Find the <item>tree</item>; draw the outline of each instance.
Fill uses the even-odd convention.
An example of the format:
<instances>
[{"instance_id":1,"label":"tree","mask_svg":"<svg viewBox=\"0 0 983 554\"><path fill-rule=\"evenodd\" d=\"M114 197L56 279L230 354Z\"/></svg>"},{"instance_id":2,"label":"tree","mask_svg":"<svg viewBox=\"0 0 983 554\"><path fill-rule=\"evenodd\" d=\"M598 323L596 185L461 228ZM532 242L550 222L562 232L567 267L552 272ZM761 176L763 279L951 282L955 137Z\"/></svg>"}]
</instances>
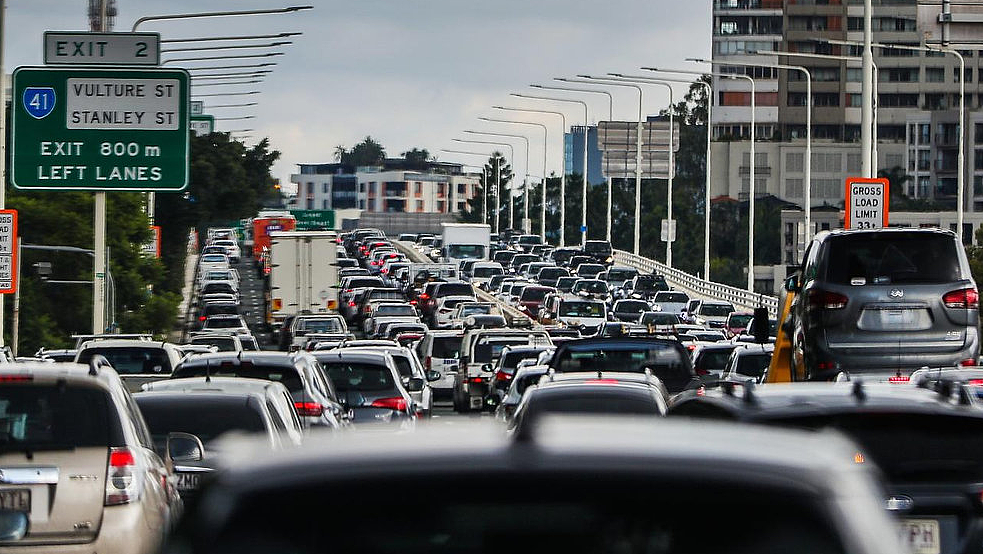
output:
<instances>
[{"instance_id":1,"label":"tree","mask_svg":"<svg viewBox=\"0 0 983 554\"><path fill-rule=\"evenodd\" d=\"M412 150L404 152L401 155L407 163L410 169L425 170L432 159L428 150L414 147Z\"/></svg>"},{"instance_id":2,"label":"tree","mask_svg":"<svg viewBox=\"0 0 983 554\"><path fill-rule=\"evenodd\" d=\"M386 152L382 145L376 141L370 136L366 136L364 140L357 144L349 150L342 146L335 147L335 158L345 165L353 168L363 166L376 166L382 164L386 157Z\"/></svg>"},{"instance_id":3,"label":"tree","mask_svg":"<svg viewBox=\"0 0 983 554\"><path fill-rule=\"evenodd\" d=\"M509 204L507 200L509 191L508 184L512 181L513 175L511 166L500 152L495 151L485 164L483 180L489 185L488 205L488 221L494 226L495 216L496 194L499 200L499 218L501 229L508 223ZM496 191L496 182L500 186Z\"/></svg>"}]
</instances>

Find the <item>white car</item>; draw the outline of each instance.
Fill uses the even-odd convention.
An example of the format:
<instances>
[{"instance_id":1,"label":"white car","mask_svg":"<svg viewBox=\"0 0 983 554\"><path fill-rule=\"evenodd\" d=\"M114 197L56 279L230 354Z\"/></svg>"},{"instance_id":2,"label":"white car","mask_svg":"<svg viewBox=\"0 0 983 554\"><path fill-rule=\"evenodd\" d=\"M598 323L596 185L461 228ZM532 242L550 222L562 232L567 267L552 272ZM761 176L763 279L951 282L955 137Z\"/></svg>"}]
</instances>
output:
<instances>
[{"instance_id":1,"label":"white car","mask_svg":"<svg viewBox=\"0 0 983 554\"><path fill-rule=\"evenodd\" d=\"M680 314L685 311L690 300L689 296L683 292L673 291L661 291L655 295L653 302L659 306L659 311L676 314Z\"/></svg>"},{"instance_id":2,"label":"white car","mask_svg":"<svg viewBox=\"0 0 983 554\"><path fill-rule=\"evenodd\" d=\"M607 306L603 301L576 296L571 296L561 299L558 304L555 319L561 326L580 329L582 335L593 335L608 321Z\"/></svg>"},{"instance_id":3,"label":"white car","mask_svg":"<svg viewBox=\"0 0 983 554\"><path fill-rule=\"evenodd\" d=\"M246 323L242 317L238 315L224 314L216 314L206 319L202 327L202 333L213 333L215 332L228 333L239 335L250 335L251 333Z\"/></svg>"},{"instance_id":4,"label":"white car","mask_svg":"<svg viewBox=\"0 0 983 554\"><path fill-rule=\"evenodd\" d=\"M430 383L436 397L442 400L451 398L458 366L461 347L464 334L460 331L430 331L418 342L415 348L418 357L427 371L436 371L442 374L440 379Z\"/></svg>"},{"instance_id":5,"label":"white car","mask_svg":"<svg viewBox=\"0 0 983 554\"><path fill-rule=\"evenodd\" d=\"M201 274L211 270L226 270L230 268L230 262L227 255L215 253L208 253L201 256L199 260L199 264L198 268L199 274Z\"/></svg>"},{"instance_id":6,"label":"white car","mask_svg":"<svg viewBox=\"0 0 983 554\"><path fill-rule=\"evenodd\" d=\"M500 275L505 273L503 266L497 262L492 262L485 261L475 263L471 269L471 282L476 286L481 287L486 284L496 275Z\"/></svg>"},{"instance_id":7,"label":"white car","mask_svg":"<svg viewBox=\"0 0 983 554\"><path fill-rule=\"evenodd\" d=\"M694 324L705 325L712 328L720 328L724 327L727 321L729 314L736 310L732 303L721 301L702 300L692 314Z\"/></svg>"},{"instance_id":8,"label":"white car","mask_svg":"<svg viewBox=\"0 0 983 554\"><path fill-rule=\"evenodd\" d=\"M232 263L238 263L241 259L241 251L236 241L227 239L220 239L212 242L212 245L222 247L226 250L226 254Z\"/></svg>"},{"instance_id":9,"label":"white car","mask_svg":"<svg viewBox=\"0 0 983 554\"><path fill-rule=\"evenodd\" d=\"M233 268L226 269L209 269L198 274L198 282L199 286L208 281L231 281L238 289L240 281L240 276L237 270Z\"/></svg>"},{"instance_id":10,"label":"white car","mask_svg":"<svg viewBox=\"0 0 983 554\"><path fill-rule=\"evenodd\" d=\"M463 303L473 303L475 299L470 296L449 296L438 299L434 312L434 321L436 329L449 329L460 325L460 321L455 321L454 316L457 306Z\"/></svg>"}]
</instances>

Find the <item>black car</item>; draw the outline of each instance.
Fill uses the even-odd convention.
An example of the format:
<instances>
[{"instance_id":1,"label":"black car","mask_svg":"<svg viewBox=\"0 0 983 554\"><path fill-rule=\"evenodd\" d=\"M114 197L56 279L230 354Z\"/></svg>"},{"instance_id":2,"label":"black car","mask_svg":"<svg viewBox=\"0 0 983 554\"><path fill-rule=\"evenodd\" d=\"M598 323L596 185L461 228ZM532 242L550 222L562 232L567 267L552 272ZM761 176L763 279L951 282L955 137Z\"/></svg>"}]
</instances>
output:
<instances>
[{"instance_id":1,"label":"black car","mask_svg":"<svg viewBox=\"0 0 983 554\"><path fill-rule=\"evenodd\" d=\"M612 307L611 315L615 320L628 323L637 323L641 314L652 309L651 305L647 302L643 300L633 299L623 299L615 302Z\"/></svg>"},{"instance_id":2,"label":"black car","mask_svg":"<svg viewBox=\"0 0 983 554\"><path fill-rule=\"evenodd\" d=\"M593 372L614 371L639 373L648 372L662 381L669 393L677 393L689 388L697 386L701 383L694 370L687 350L678 340L658 337L623 337L589 338L569 341L559 345L550 362L550 369L556 373Z\"/></svg>"},{"instance_id":3,"label":"black car","mask_svg":"<svg viewBox=\"0 0 983 554\"><path fill-rule=\"evenodd\" d=\"M493 397L493 403L497 403L505 394L510 385L518 364L524 360L537 359L542 352L551 348L547 346L506 346L502 350L497 363L493 366L489 364L486 369L493 374L491 381L492 386L488 395Z\"/></svg>"},{"instance_id":4,"label":"black car","mask_svg":"<svg viewBox=\"0 0 983 554\"><path fill-rule=\"evenodd\" d=\"M598 262L603 264L610 265L614 263L613 254L613 249L611 243L607 241L597 240L589 240L584 243L583 248L584 254L593 258Z\"/></svg>"},{"instance_id":5,"label":"black car","mask_svg":"<svg viewBox=\"0 0 983 554\"><path fill-rule=\"evenodd\" d=\"M358 552L373 553L490 554L504 551L586 553L722 554L726 553L897 554L897 531L880 507L882 500L870 475L853 464L851 445L844 439L780 430L706 424L698 429L682 422L624 419L547 418L524 433L508 438L496 424L477 421L421 429L414 433L358 434L307 441L298 452L272 453L244 444L236 454L236 463L216 479L164 550L165 554L217 554L273 552ZM401 493L412 493L412 509L381 508Z\"/></svg>"},{"instance_id":6,"label":"black car","mask_svg":"<svg viewBox=\"0 0 983 554\"><path fill-rule=\"evenodd\" d=\"M855 463L875 465L886 482L886 508L897 517L902 539L909 542L910 552L980 553L983 549L983 511L980 507L981 483L983 479L983 411L973 407L968 391L960 385L941 386L938 392L902 384L879 383L866 384L857 381L841 383L798 383L770 385L761 387L725 385L719 390L687 391L672 401L669 416L685 416L813 430L828 438L831 431L839 431L854 441L858 448L852 458Z\"/></svg>"}]
</instances>

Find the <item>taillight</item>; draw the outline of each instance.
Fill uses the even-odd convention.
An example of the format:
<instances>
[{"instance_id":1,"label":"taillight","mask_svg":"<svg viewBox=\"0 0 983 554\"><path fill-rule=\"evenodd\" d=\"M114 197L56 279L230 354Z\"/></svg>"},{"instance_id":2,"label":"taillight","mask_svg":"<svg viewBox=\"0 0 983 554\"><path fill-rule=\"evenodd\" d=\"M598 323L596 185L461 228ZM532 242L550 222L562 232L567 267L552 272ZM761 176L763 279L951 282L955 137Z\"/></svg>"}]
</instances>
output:
<instances>
[{"instance_id":1,"label":"taillight","mask_svg":"<svg viewBox=\"0 0 983 554\"><path fill-rule=\"evenodd\" d=\"M943 302L947 308L978 308L979 304L979 295L977 289L973 287L949 292L943 295Z\"/></svg>"},{"instance_id":2,"label":"taillight","mask_svg":"<svg viewBox=\"0 0 983 554\"><path fill-rule=\"evenodd\" d=\"M967 381L967 384L971 386L979 386L983 385L983 379L971 379Z\"/></svg>"},{"instance_id":3,"label":"taillight","mask_svg":"<svg viewBox=\"0 0 983 554\"><path fill-rule=\"evenodd\" d=\"M401 397L393 397L391 398L384 398L375 400L371 403L371 407L378 408L388 409L396 411L406 411L407 407L407 404L405 399Z\"/></svg>"},{"instance_id":4,"label":"taillight","mask_svg":"<svg viewBox=\"0 0 983 554\"><path fill-rule=\"evenodd\" d=\"M484 382L484 379L481 377L476 377L468 379L469 382L475 384L480 384Z\"/></svg>"},{"instance_id":5,"label":"taillight","mask_svg":"<svg viewBox=\"0 0 983 554\"><path fill-rule=\"evenodd\" d=\"M430 356L426 356L424 362L425 367L428 371L431 370L432 366L432 357Z\"/></svg>"},{"instance_id":6,"label":"taillight","mask_svg":"<svg viewBox=\"0 0 983 554\"><path fill-rule=\"evenodd\" d=\"M126 504L139 499L142 481L135 474L137 464L132 452L127 447L112 447L109 454L104 503L107 506Z\"/></svg>"},{"instance_id":7,"label":"taillight","mask_svg":"<svg viewBox=\"0 0 983 554\"><path fill-rule=\"evenodd\" d=\"M295 402L294 405L299 416L314 417L320 417L323 413L323 407L321 404L314 402Z\"/></svg>"},{"instance_id":8,"label":"taillight","mask_svg":"<svg viewBox=\"0 0 983 554\"><path fill-rule=\"evenodd\" d=\"M695 367L694 370L697 376L705 376L709 375L709 371L707 369L699 367Z\"/></svg>"},{"instance_id":9,"label":"taillight","mask_svg":"<svg viewBox=\"0 0 983 554\"><path fill-rule=\"evenodd\" d=\"M616 384L620 382L615 379L605 379L601 378L599 379L591 379L584 381L588 383L599 384Z\"/></svg>"},{"instance_id":10,"label":"taillight","mask_svg":"<svg viewBox=\"0 0 983 554\"><path fill-rule=\"evenodd\" d=\"M29 375L0 375L0 382L26 382L33 381L33 376Z\"/></svg>"},{"instance_id":11,"label":"taillight","mask_svg":"<svg viewBox=\"0 0 983 554\"><path fill-rule=\"evenodd\" d=\"M910 376L897 375L889 378L888 381L891 383L908 383L910 380Z\"/></svg>"},{"instance_id":12,"label":"taillight","mask_svg":"<svg viewBox=\"0 0 983 554\"><path fill-rule=\"evenodd\" d=\"M500 370L495 373L495 380L501 382L505 382L511 380L512 376L505 372Z\"/></svg>"},{"instance_id":13,"label":"taillight","mask_svg":"<svg viewBox=\"0 0 983 554\"><path fill-rule=\"evenodd\" d=\"M349 302L348 305L350 307L354 307L356 306L355 302Z\"/></svg>"},{"instance_id":14,"label":"taillight","mask_svg":"<svg viewBox=\"0 0 983 554\"><path fill-rule=\"evenodd\" d=\"M424 301L428 299L429 297L429 295L424 293L422 293L419 295L419 299Z\"/></svg>"},{"instance_id":15,"label":"taillight","mask_svg":"<svg viewBox=\"0 0 983 554\"><path fill-rule=\"evenodd\" d=\"M821 361L817 363L817 370L832 370L836 368L836 364L831 361Z\"/></svg>"},{"instance_id":16,"label":"taillight","mask_svg":"<svg viewBox=\"0 0 983 554\"><path fill-rule=\"evenodd\" d=\"M976 360L971 358L968 358L963 360L959 362L959 365L965 367L970 367L978 365Z\"/></svg>"},{"instance_id":17,"label":"taillight","mask_svg":"<svg viewBox=\"0 0 983 554\"><path fill-rule=\"evenodd\" d=\"M848 299L845 295L830 291L815 289L809 292L809 302L811 306L826 309L841 309L846 306Z\"/></svg>"},{"instance_id":18,"label":"taillight","mask_svg":"<svg viewBox=\"0 0 983 554\"><path fill-rule=\"evenodd\" d=\"M205 316L199 316L199 321L203 321L202 322L206 321L207 317Z\"/></svg>"}]
</instances>

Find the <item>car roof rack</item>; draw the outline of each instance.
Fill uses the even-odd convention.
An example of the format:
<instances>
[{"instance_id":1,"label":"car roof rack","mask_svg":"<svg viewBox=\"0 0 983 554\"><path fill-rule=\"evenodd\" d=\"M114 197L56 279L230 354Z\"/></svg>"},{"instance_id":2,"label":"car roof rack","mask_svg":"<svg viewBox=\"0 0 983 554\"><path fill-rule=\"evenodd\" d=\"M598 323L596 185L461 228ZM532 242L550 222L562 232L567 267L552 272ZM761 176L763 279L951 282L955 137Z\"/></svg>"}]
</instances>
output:
<instances>
[{"instance_id":1,"label":"car roof rack","mask_svg":"<svg viewBox=\"0 0 983 554\"><path fill-rule=\"evenodd\" d=\"M101 369L106 368L114 369L111 364L104 356L96 354L92 356L88 363L88 374L94 377L98 376Z\"/></svg>"}]
</instances>

